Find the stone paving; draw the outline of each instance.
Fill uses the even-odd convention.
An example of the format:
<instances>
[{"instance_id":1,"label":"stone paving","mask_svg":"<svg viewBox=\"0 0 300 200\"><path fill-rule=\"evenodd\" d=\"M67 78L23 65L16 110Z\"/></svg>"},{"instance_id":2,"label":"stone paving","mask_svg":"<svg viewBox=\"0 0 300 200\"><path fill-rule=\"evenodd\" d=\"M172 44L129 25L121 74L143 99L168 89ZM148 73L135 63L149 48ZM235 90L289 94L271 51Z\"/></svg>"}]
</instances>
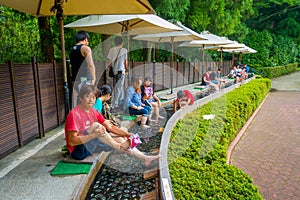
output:
<instances>
[{"instance_id":1,"label":"stone paving","mask_svg":"<svg viewBox=\"0 0 300 200\"><path fill-rule=\"evenodd\" d=\"M231 164L235 165L251 176L258 187L263 198L267 200L299 200L300 198L300 109L300 72L285 76L273 80L272 90L261 109L256 116L233 151L231 158Z\"/></svg>"}]
</instances>

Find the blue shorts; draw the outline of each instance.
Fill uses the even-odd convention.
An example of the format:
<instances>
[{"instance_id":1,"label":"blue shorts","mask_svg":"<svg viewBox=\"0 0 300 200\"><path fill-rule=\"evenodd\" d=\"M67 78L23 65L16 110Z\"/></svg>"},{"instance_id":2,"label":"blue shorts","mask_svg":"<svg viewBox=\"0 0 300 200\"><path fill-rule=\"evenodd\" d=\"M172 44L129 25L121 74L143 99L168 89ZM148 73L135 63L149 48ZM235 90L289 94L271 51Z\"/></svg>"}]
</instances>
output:
<instances>
[{"instance_id":1,"label":"blue shorts","mask_svg":"<svg viewBox=\"0 0 300 200\"><path fill-rule=\"evenodd\" d=\"M211 82L218 85L219 83L219 82L215 80L211 80Z\"/></svg>"},{"instance_id":2,"label":"blue shorts","mask_svg":"<svg viewBox=\"0 0 300 200\"><path fill-rule=\"evenodd\" d=\"M113 150L113 148L106 144L102 143L100 139L96 138L92 140L91 140L88 142L87 143L74 146L74 149L72 153L71 154L72 158L73 158L76 160L82 160L89 156L93 153L96 152L100 152L105 151L105 152Z\"/></svg>"}]
</instances>

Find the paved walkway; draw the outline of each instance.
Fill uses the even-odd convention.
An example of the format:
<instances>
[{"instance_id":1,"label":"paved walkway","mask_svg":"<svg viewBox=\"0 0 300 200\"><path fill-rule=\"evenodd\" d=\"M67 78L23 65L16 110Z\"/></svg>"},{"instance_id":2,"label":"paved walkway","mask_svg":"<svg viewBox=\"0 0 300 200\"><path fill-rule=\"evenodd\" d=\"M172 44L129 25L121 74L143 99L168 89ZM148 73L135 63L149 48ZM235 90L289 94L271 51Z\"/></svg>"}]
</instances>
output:
<instances>
[{"instance_id":1,"label":"paved walkway","mask_svg":"<svg viewBox=\"0 0 300 200\"><path fill-rule=\"evenodd\" d=\"M231 164L235 165L251 176L258 187L264 199L269 200L300 200L300 109L300 72L289 75L274 79L272 85L272 90L261 109L256 116L233 151L231 159Z\"/></svg>"}]
</instances>

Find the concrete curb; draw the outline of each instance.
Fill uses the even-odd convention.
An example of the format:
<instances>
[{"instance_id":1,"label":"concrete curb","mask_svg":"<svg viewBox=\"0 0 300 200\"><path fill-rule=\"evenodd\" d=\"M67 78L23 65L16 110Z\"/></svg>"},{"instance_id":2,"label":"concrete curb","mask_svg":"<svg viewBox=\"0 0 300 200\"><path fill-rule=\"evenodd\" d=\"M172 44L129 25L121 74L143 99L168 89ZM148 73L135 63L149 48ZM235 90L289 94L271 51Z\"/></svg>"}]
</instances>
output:
<instances>
[{"instance_id":1,"label":"concrete curb","mask_svg":"<svg viewBox=\"0 0 300 200\"><path fill-rule=\"evenodd\" d=\"M231 143L227 151L227 157L226 164L230 165L231 163L231 157L232 153L234 150L236 146L252 122L255 117L258 113L269 96L271 94L269 93L262 102L245 124L239 132L235 138Z\"/></svg>"}]
</instances>

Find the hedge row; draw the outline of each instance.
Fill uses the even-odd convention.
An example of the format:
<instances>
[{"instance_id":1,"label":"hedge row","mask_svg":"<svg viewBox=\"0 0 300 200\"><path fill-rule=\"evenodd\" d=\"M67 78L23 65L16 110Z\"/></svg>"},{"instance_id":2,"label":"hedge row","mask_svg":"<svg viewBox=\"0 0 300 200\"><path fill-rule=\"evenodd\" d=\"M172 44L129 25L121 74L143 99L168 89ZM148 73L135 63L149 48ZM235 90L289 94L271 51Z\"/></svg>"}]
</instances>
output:
<instances>
[{"instance_id":1,"label":"hedge row","mask_svg":"<svg viewBox=\"0 0 300 200\"><path fill-rule=\"evenodd\" d=\"M270 67L266 67L262 68L261 73L262 73L264 77L272 79L270 78L273 78L278 77L283 75L292 73L293 72L297 71L298 63L291 63L293 64L288 64L284 66Z\"/></svg>"},{"instance_id":2,"label":"hedge row","mask_svg":"<svg viewBox=\"0 0 300 200\"><path fill-rule=\"evenodd\" d=\"M169 167L173 191L176 199L262 199L261 195L250 177L242 171L234 166L226 164L227 149L231 142L239 131L268 93L271 87L271 80L267 79L255 79L249 83L245 84L229 93L207 104L188 114L181 120L177 123L172 132L169 145L168 154ZM208 120L203 118L203 114L209 116L213 114L215 118Z\"/></svg>"}]
</instances>

